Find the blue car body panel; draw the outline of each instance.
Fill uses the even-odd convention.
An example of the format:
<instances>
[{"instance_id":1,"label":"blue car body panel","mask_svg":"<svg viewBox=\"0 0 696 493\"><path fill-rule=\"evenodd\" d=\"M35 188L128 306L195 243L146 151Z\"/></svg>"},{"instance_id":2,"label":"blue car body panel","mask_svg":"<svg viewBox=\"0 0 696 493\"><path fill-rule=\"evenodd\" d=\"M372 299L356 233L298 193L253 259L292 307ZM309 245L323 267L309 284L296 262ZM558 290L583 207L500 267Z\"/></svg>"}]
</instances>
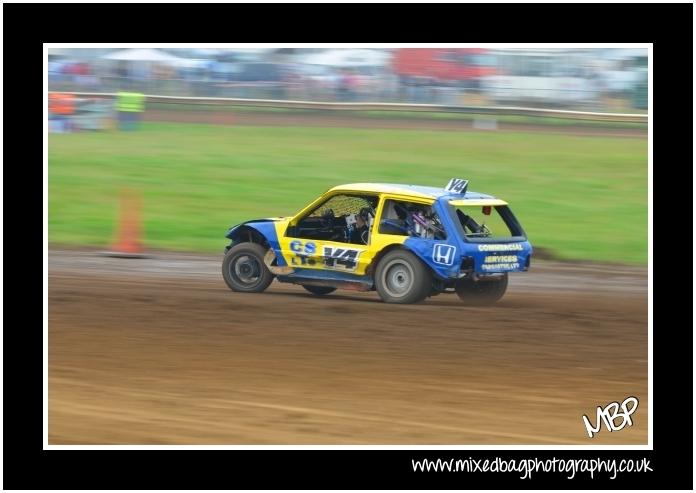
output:
<instances>
[{"instance_id":1,"label":"blue car body panel","mask_svg":"<svg viewBox=\"0 0 696 493\"><path fill-rule=\"evenodd\" d=\"M444 195L434 202L433 207L437 213L447 233L447 240L424 239L415 237L408 237L403 245L420 258L433 272L440 280L459 278L464 258L471 257L473 264L473 271L478 274L492 274L528 270L530 257L532 253L532 247L525 237L523 241L507 240L496 242L470 242L457 233L457 228L447 210L449 200L458 196ZM475 198L491 198L491 196L477 193Z\"/></svg>"},{"instance_id":2,"label":"blue car body panel","mask_svg":"<svg viewBox=\"0 0 696 493\"><path fill-rule=\"evenodd\" d=\"M225 236L230 239L235 239L240 230L243 226L251 228L259 232L267 241L276 254L277 262L278 266L288 266L287 262L283 256L275 225L276 221L275 219L259 219L249 221L236 225L229 229Z\"/></svg>"}]
</instances>

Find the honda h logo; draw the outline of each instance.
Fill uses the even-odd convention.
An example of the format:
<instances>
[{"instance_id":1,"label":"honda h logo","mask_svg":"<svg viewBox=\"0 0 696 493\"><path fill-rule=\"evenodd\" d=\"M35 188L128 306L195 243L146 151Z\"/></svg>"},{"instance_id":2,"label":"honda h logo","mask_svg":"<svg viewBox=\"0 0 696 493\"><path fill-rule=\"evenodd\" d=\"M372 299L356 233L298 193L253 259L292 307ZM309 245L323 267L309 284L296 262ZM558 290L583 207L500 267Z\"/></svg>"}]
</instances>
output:
<instances>
[{"instance_id":1,"label":"honda h logo","mask_svg":"<svg viewBox=\"0 0 696 493\"><path fill-rule=\"evenodd\" d=\"M455 251L455 247L450 245L444 244L436 244L433 251L433 261L438 264L447 265L452 265L454 261Z\"/></svg>"}]
</instances>

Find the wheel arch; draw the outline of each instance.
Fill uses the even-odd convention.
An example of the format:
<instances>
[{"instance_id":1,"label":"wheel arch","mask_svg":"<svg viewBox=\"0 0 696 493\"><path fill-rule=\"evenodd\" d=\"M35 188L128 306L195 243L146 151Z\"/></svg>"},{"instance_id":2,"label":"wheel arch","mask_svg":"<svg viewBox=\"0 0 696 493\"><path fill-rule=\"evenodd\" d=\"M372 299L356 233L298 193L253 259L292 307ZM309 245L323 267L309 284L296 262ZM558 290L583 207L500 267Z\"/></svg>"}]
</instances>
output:
<instances>
[{"instance_id":1,"label":"wheel arch","mask_svg":"<svg viewBox=\"0 0 696 493\"><path fill-rule=\"evenodd\" d=\"M231 244L226 247L225 251L227 251L235 244L243 242L247 242L259 244L267 248L271 247L270 242L266 235L252 224L242 224L231 229L226 236L228 238L232 240Z\"/></svg>"},{"instance_id":2,"label":"wheel arch","mask_svg":"<svg viewBox=\"0 0 696 493\"><path fill-rule=\"evenodd\" d=\"M412 253L428 270L433 275L437 275L437 274L428 263L424 261L419 254L407 245L405 244L394 243L387 246L380 250L366 269L366 274L374 279L374 274L378 264L385 255L394 250L403 250Z\"/></svg>"}]
</instances>

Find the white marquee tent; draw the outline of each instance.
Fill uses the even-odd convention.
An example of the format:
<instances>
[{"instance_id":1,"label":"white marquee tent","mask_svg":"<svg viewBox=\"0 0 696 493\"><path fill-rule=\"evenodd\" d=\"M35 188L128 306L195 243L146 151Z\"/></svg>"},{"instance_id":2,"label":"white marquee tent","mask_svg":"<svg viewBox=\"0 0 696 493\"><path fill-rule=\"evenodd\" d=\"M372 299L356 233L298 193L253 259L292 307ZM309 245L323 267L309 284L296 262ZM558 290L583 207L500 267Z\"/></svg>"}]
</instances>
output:
<instances>
[{"instance_id":1,"label":"white marquee tent","mask_svg":"<svg viewBox=\"0 0 696 493\"><path fill-rule=\"evenodd\" d=\"M390 59L390 54L384 50L368 49L334 49L323 52L311 54L307 56L297 58L297 61L305 64L347 68L352 67L380 67L386 65Z\"/></svg>"},{"instance_id":2,"label":"white marquee tent","mask_svg":"<svg viewBox=\"0 0 696 493\"><path fill-rule=\"evenodd\" d=\"M157 62L175 64L187 60L155 49L135 49L126 49L111 53L103 57L104 59L126 61Z\"/></svg>"}]
</instances>

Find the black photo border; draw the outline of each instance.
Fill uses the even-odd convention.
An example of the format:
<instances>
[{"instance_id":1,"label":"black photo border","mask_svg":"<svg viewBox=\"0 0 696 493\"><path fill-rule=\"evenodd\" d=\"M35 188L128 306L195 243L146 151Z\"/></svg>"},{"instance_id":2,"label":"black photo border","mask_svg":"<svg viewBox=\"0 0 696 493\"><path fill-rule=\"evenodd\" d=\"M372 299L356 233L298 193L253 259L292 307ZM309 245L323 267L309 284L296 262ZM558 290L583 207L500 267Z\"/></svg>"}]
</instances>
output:
<instances>
[{"instance_id":1,"label":"black photo border","mask_svg":"<svg viewBox=\"0 0 696 493\"><path fill-rule=\"evenodd\" d=\"M43 43L205 43L373 43L479 43L653 43L653 93L654 217L657 222L671 211L683 217L686 206L679 203L693 194L679 189L693 173L692 4L167 4L4 4L4 217L5 301L4 308L4 487L10 489L515 489L692 489L693 456L692 411L693 328L675 325L683 308L692 306L691 291L674 277L683 273L658 269L665 255L691 256L681 235L654 242L654 320L653 451L621 450L564 451L544 450L431 451L409 450L43 450L42 417L42 252L43 87ZM411 459L496 458L650 459L652 473L620 474L612 481L607 474L577 474L573 481L564 474L537 473L530 479L520 479L518 473L478 474L413 472ZM683 389L672 396L667 388Z\"/></svg>"}]
</instances>

